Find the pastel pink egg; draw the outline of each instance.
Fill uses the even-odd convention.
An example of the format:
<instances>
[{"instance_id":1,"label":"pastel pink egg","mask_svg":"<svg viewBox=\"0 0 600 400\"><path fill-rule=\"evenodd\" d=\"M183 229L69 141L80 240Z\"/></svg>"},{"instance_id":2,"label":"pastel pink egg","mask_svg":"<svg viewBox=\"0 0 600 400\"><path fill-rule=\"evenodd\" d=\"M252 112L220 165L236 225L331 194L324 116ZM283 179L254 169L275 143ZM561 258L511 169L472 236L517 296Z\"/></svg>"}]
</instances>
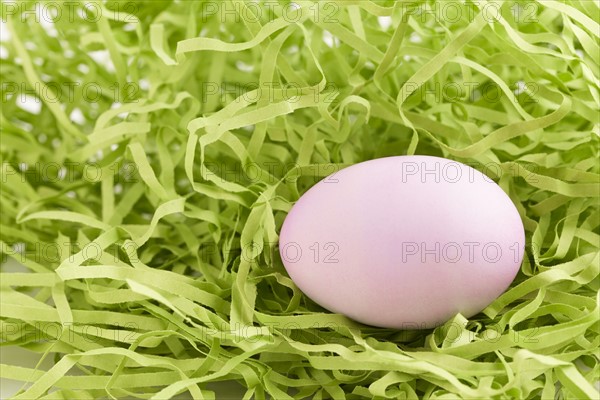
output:
<instances>
[{"instance_id":1,"label":"pastel pink egg","mask_svg":"<svg viewBox=\"0 0 600 400\"><path fill-rule=\"evenodd\" d=\"M280 233L280 252L285 268L296 285L309 297L324 308L368 325L401 329L428 328L442 324L459 312L467 318L477 314L507 289L517 274L523 258L525 239L523 225L518 212L511 200L497 184L477 170L459 162L433 156L397 156L363 162L341 170L320 181L305 193L292 208L285 220Z\"/></svg>"}]
</instances>

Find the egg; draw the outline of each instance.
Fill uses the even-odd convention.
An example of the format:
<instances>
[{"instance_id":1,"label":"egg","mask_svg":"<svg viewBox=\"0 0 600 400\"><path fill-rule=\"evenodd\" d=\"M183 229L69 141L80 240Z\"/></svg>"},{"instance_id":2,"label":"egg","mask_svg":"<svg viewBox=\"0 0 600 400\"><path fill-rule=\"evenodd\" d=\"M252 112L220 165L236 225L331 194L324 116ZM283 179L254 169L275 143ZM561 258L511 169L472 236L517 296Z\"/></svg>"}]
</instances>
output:
<instances>
[{"instance_id":1,"label":"egg","mask_svg":"<svg viewBox=\"0 0 600 400\"><path fill-rule=\"evenodd\" d=\"M525 239L524 229L519 213L509 197L493 180L470 166L448 159L430 156L395 156L366 161L337 171L317 183L299 198L286 217L280 231L279 250L284 265L291 279L304 294L324 308L368 325L400 329L422 329L438 326L459 313L468 318L481 311L508 288L518 272L523 258Z\"/></svg>"}]
</instances>

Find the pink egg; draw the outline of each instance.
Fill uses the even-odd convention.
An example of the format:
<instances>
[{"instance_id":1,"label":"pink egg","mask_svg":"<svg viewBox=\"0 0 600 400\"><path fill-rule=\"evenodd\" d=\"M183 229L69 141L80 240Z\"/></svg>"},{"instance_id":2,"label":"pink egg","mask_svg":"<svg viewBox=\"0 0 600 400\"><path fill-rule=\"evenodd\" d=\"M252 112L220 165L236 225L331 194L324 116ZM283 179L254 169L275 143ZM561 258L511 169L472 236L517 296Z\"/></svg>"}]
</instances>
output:
<instances>
[{"instance_id":1,"label":"pink egg","mask_svg":"<svg viewBox=\"0 0 600 400\"><path fill-rule=\"evenodd\" d=\"M523 225L518 212L511 200L499 186L488 177L467 165L447 159L429 156L397 156L363 162L341 170L320 181L299 199L286 217L280 233L280 252L285 268L296 285L309 297L324 308L368 325L401 329L428 328L442 324L459 312L467 318L479 312L505 291L518 273L523 257L525 239Z\"/></svg>"}]
</instances>

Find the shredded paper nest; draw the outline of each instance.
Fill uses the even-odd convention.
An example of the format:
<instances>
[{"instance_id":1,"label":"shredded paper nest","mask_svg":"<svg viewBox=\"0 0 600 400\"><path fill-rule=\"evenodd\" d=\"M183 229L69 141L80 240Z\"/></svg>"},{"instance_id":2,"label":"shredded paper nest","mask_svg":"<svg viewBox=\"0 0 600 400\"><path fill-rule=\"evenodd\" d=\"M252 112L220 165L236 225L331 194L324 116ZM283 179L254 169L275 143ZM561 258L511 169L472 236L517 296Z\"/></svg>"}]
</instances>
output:
<instances>
[{"instance_id":1,"label":"shredded paper nest","mask_svg":"<svg viewBox=\"0 0 600 400\"><path fill-rule=\"evenodd\" d=\"M2 2L1 241L4 265L0 276L2 345L31 350L53 365L48 369L19 366L19 360L2 359L0 377L23 382L14 399L182 398L219 399L214 382L236 381L246 389L243 399L518 399L596 399L599 370L599 133L600 10L597 1L455 1L440 2L344 1L304 2L183 1L33 2ZM437 155L472 165L497 182L515 203L525 225L527 242L523 264L512 286L482 312L468 319L460 314L437 329L399 331L365 326L321 308L298 290L284 270L277 246L280 225L295 201L318 180L348 165L387 155ZM24 268L8 269L10 262L22 264Z\"/></svg>"}]
</instances>

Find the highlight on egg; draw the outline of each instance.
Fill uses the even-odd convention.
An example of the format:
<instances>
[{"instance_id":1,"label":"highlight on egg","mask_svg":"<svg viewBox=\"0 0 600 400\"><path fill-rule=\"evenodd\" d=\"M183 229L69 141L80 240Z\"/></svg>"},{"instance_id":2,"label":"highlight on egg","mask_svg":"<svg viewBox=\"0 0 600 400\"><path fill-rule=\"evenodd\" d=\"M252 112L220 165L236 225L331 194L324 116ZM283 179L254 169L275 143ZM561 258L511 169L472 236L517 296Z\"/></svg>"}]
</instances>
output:
<instances>
[{"instance_id":1,"label":"highlight on egg","mask_svg":"<svg viewBox=\"0 0 600 400\"><path fill-rule=\"evenodd\" d=\"M523 258L525 239L524 229L519 213L507 194L491 179L468 165L444 158L429 156L394 156L362 162L338 171L314 185L292 207L281 228L279 246L281 258L290 277L303 293L326 309L372 326L401 329L429 328L443 324L458 313L468 318L481 311L508 288L518 272Z\"/></svg>"}]
</instances>

